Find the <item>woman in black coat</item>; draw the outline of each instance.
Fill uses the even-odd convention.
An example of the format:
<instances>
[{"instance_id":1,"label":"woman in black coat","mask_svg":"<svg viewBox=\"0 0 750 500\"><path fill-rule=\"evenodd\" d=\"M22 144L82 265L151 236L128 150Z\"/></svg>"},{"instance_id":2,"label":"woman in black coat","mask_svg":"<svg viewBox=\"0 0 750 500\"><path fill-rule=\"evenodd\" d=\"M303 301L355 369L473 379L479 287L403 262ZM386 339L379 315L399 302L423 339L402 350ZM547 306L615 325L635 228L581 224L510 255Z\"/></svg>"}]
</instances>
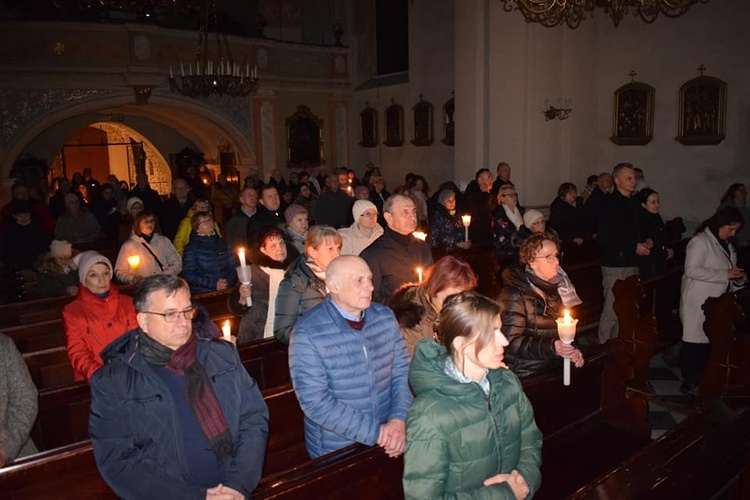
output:
<instances>
[{"instance_id":1,"label":"woman in black coat","mask_svg":"<svg viewBox=\"0 0 750 500\"><path fill-rule=\"evenodd\" d=\"M522 267L508 268L503 277L505 285L498 298L501 308L502 331L509 341L509 346L505 348L506 360L511 369L520 377L536 372L557 363L557 358L570 357L577 367L583 366L584 361L582 353L572 345L565 345L558 337L556 319L563 316L563 304L558 290L559 242L557 238L547 233L537 233L528 237L519 249L519 257Z\"/></svg>"},{"instance_id":2,"label":"woman in black coat","mask_svg":"<svg viewBox=\"0 0 750 500\"><path fill-rule=\"evenodd\" d=\"M637 214L640 233L639 241L643 241L650 250L650 255L640 257L640 262L639 266L640 276L645 278L657 275L667 270L667 261L673 257L673 250L667 247L665 226L659 213L660 203L658 192L646 187L635 196L638 203Z\"/></svg>"},{"instance_id":3,"label":"woman in black coat","mask_svg":"<svg viewBox=\"0 0 750 500\"><path fill-rule=\"evenodd\" d=\"M585 240L589 238L587 217L583 207L583 200L577 196L577 188L573 183L567 182L560 185L558 192L558 196L552 203L550 207L549 226L557 232L564 247L575 246L579 246L583 244Z\"/></svg>"}]
</instances>

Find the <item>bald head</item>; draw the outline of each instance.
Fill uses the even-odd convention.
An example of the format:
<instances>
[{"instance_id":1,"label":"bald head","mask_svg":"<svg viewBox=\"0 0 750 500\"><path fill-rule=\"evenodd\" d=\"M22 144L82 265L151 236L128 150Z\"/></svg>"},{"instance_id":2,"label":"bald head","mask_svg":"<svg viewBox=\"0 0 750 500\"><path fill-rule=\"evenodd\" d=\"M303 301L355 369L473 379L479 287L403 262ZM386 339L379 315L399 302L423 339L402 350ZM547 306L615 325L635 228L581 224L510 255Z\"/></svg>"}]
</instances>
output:
<instances>
[{"instance_id":1,"label":"bald head","mask_svg":"<svg viewBox=\"0 0 750 500\"><path fill-rule=\"evenodd\" d=\"M358 318L362 312L370 306L374 289L372 283L372 273L366 262L361 257L350 255L336 257L326 268L326 285L329 290L332 299L339 308Z\"/></svg>"}]
</instances>

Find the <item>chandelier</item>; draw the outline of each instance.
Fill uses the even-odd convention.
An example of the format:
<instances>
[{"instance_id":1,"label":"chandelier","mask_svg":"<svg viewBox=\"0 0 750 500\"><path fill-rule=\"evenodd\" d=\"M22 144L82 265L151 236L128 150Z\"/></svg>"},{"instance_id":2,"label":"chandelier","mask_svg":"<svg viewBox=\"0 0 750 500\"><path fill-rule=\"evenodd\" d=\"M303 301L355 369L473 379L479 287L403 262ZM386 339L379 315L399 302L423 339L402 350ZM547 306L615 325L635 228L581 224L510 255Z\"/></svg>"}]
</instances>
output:
<instances>
[{"instance_id":1,"label":"chandelier","mask_svg":"<svg viewBox=\"0 0 750 500\"><path fill-rule=\"evenodd\" d=\"M709 0L501 0L505 11L520 10L528 23L538 23L546 27L553 27L558 25L565 24L571 29L575 29L585 17L591 17L595 8L603 8L604 12L611 17L616 28L624 16L630 14L649 24L653 23L660 14L672 18L678 17L685 13L695 3L707 3Z\"/></svg>"},{"instance_id":2,"label":"chandelier","mask_svg":"<svg viewBox=\"0 0 750 500\"><path fill-rule=\"evenodd\" d=\"M199 28L198 41L195 62L179 63L179 76L175 77L172 65L170 65L170 76L169 80L171 90L192 98L207 98L211 95L238 97L245 96L258 89L257 67L250 68L249 62L243 66L233 60L226 34L221 31L216 6L216 0L207 0L203 17ZM209 39L213 29L216 42L215 58L209 54Z\"/></svg>"}]
</instances>

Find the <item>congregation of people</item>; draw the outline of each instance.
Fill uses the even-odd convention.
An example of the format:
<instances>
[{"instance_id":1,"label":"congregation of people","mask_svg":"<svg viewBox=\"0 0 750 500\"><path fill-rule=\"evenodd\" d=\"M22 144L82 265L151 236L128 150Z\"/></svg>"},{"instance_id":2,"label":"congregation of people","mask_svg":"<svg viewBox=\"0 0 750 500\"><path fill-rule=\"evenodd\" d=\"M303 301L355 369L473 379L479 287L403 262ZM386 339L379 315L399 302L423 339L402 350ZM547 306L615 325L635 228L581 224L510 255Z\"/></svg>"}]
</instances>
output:
<instances>
[{"instance_id":1,"label":"congregation of people","mask_svg":"<svg viewBox=\"0 0 750 500\"><path fill-rule=\"evenodd\" d=\"M305 445L311 459L357 443L381 447L389 457L404 456L403 486L406 498L531 498L540 487L542 437L519 379L569 360L578 369L586 363L586 345L560 341L555 320L582 302L561 263L563 254L587 245L599 246L604 301L595 342L605 343L619 334L612 289L616 281L632 276L653 277L667 270L675 256L660 210L660 195L635 166L621 162L610 172L590 176L580 192L574 182L561 183L548 209L524 207L508 163L500 162L494 172L482 167L463 191L451 181L432 191L424 177L410 173L389 192L379 169L369 163L360 179L352 169L305 168L285 176L275 168L266 183L251 175L239 187L220 175L206 186L187 175L174 179L168 199L161 198L141 172L132 188L112 177L100 185L88 169L69 180L56 178L47 198L22 183L12 187L12 201L0 210L0 241L5 287L9 291L18 271L34 271L41 297L71 296L62 317L75 380L91 382L90 435L99 472L119 497L246 499L261 479L270 415L257 385L243 367L235 345L271 338L288 345L291 380L304 417ZM687 244L679 313L683 328L680 358L684 393L695 392L707 362L711 344L702 329L704 300L746 286L750 236L746 186L734 183ZM10 340L0 336L0 467L36 451L29 435L36 413L37 394L23 361ZM237 328L232 342L226 342L194 295L224 291ZM497 297L478 294L479 277L467 259L476 252L491 255L500 274ZM114 245L115 254L97 251Z\"/></svg>"}]
</instances>

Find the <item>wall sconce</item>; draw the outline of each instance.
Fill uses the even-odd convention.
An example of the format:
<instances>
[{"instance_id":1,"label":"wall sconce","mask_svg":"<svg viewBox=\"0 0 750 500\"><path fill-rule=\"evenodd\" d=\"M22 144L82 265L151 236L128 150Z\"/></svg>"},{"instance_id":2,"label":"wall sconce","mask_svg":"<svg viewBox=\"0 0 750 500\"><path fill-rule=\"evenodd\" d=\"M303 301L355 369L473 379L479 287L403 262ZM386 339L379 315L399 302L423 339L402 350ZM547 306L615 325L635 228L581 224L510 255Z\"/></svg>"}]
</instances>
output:
<instances>
[{"instance_id":1,"label":"wall sconce","mask_svg":"<svg viewBox=\"0 0 750 500\"><path fill-rule=\"evenodd\" d=\"M568 119L569 115L572 111L572 99L567 99L557 98L557 106L551 105L549 99L545 100L543 113L547 122L556 118L560 120L564 120Z\"/></svg>"}]
</instances>

